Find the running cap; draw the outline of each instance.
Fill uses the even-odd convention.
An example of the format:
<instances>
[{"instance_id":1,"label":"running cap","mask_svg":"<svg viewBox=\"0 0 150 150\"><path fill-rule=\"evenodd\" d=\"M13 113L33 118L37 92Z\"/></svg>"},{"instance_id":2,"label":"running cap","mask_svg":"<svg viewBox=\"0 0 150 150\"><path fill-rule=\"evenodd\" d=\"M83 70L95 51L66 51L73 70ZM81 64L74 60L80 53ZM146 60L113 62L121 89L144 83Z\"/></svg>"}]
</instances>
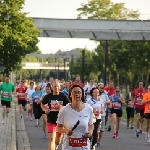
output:
<instances>
[{"instance_id":1,"label":"running cap","mask_svg":"<svg viewBox=\"0 0 150 150\"><path fill-rule=\"evenodd\" d=\"M99 84L98 82L98 86L104 87L104 83L100 82Z\"/></svg>"}]
</instances>

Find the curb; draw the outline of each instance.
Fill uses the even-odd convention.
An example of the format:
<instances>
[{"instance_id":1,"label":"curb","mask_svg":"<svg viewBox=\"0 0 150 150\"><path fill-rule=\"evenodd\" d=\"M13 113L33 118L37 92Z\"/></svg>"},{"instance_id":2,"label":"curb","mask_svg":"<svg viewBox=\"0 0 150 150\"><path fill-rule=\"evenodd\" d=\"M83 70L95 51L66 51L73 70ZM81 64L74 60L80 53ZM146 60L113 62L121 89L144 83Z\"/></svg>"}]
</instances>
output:
<instances>
[{"instance_id":1,"label":"curb","mask_svg":"<svg viewBox=\"0 0 150 150\"><path fill-rule=\"evenodd\" d=\"M15 111L16 107L14 102L13 104L12 111L12 119L11 117L12 121L11 119L12 123L12 128L11 126L12 130L12 145L11 143L12 147L12 150L17 150L17 146L16 135L16 120Z\"/></svg>"}]
</instances>

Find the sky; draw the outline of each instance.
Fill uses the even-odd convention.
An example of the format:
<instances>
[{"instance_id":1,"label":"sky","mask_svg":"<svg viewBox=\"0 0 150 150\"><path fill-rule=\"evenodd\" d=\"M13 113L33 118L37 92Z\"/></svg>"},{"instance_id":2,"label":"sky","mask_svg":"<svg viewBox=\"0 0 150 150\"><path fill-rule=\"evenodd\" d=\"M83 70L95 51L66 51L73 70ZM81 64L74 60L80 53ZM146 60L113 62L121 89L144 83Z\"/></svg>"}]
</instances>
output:
<instances>
[{"instance_id":1,"label":"sky","mask_svg":"<svg viewBox=\"0 0 150 150\"><path fill-rule=\"evenodd\" d=\"M24 10L22 11L27 12L28 12L30 17L35 17L52 18L71 19L76 19L77 17L78 11L77 13L76 9L79 8L82 3L86 3L89 1L87 0L25 0ZM69 39L48 38L39 38L39 42L38 45L43 54L52 53L54 53L59 50L66 51L71 50L77 48L86 48L92 50L96 49L97 43L88 39ZM149 10L150 4L150 0L111 0L112 2L117 3L124 3L126 8L135 10L139 10L141 14L141 19L145 20L150 17L150 8Z\"/></svg>"}]
</instances>

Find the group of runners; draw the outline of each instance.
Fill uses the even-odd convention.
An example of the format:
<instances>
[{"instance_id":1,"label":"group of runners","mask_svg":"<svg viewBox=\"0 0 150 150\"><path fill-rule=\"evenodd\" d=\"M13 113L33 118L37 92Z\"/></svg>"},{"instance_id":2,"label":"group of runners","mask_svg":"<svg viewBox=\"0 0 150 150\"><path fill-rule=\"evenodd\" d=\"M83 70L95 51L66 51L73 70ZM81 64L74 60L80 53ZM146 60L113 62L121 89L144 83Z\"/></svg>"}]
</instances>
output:
<instances>
[{"instance_id":1,"label":"group of runners","mask_svg":"<svg viewBox=\"0 0 150 150\"><path fill-rule=\"evenodd\" d=\"M0 85L1 95L1 104L3 108L2 115L3 118L2 123L5 124L5 118L8 114L11 106L11 102L13 98L12 95L16 93L19 107L20 119L22 119L24 110L28 111L27 112L27 117L32 121L34 114L35 123L35 127L39 126L41 116L43 119L43 130L45 139L49 137L48 150L57 150L61 142L63 136L63 141L62 150L81 149L94 150L96 146L100 146L101 139L105 130L111 131L112 128L113 132L112 138L119 138L119 131L120 123L123 112L123 106L126 105L127 121L127 128L135 129L135 134L138 138L141 132L142 134L142 129L143 119L145 118L147 122L147 127L146 142L150 144L150 137L149 133L150 129L150 86L148 86L148 90L143 86L145 86L143 81L139 81L135 89L130 88L128 94L124 97L119 87L117 85L114 89L114 84L111 80L105 87L103 83L94 84L94 80L91 79L87 85L85 85L80 81L80 77L77 75L75 82L63 82L63 83L56 79L50 78L49 82L44 78L42 82L36 85L34 82L30 82L28 87L26 86L24 81L20 81L16 88L15 88L13 84L9 82L9 77L6 75L5 82ZM137 116L137 124L134 128L134 114L138 115Z\"/></svg>"}]
</instances>

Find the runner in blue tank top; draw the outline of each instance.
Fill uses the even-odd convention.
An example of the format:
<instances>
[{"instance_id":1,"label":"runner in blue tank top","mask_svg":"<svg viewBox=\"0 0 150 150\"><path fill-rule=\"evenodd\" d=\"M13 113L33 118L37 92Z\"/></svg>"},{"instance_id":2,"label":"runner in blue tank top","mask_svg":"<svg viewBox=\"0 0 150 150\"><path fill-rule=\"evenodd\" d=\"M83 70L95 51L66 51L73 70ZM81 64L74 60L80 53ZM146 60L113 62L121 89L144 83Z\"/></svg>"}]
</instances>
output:
<instances>
[{"instance_id":1,"label":"runner in blue tank top","mask_svg":"<svg viewBox=\"0 0 150 150\"><path fill-rule=\"evenodd\" d=\"M120 92L120 88L117 86L115 89L115 93L110 97L111 103L111 111L113 123L114 125L113 124L113 129L114 133L113 138L118 138L118 136L119 138L118 133L120 122L122 115L122 104L125 103L124 97Z\"/></svg>"}]
</instances>

